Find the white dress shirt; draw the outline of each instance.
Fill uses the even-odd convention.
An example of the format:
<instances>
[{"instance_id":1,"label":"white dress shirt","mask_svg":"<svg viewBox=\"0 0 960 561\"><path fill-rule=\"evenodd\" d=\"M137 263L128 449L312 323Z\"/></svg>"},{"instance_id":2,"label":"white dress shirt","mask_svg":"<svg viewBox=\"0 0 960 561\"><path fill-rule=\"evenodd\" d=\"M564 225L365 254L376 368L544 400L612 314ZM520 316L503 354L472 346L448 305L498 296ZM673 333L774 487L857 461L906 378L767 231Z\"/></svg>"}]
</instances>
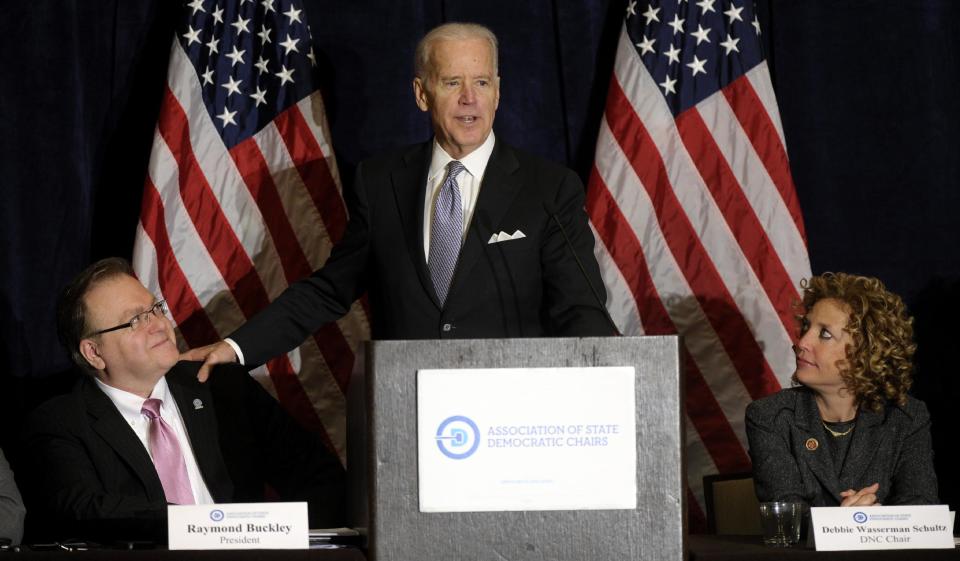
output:
<instances>
[{"instance_id":1,"label":"white dress shirt","mask_svg":"<svg viewBox=\"0 0 960 561\"><path fill-rule=\"evenodd\" d=\"M198 504L211 504L215 502L203 480L179 411L176 401L170 393L166 378L161 378L152 391L150 398L160 399L162 403L160 414L163 419L174 431L183 454L194 500ZM141 412L145 399L138 395L115 388L95 379L98 385L102 389L134 431L152 459L152 455L148 442L150 419Z\"/></svg>"},{"instance_id":2,"label":"white dress shirt","mask_svg":"<svg viewBox=\"0 0 960 561\"><path fill-rule=\"evenodd\" d=\"M491 131L484 143L467 155L459 160L466 169L458 175L457 181L461 194L463 213L462 235L465 235L475 210L481 183L495 144L495 134ZM454 160L434 139L432 157L428 172L424 204L424 223L423 237L425 258L429 261L429 249L434 208L447 173L447 165Z\"/></svg>"}]
</instances>

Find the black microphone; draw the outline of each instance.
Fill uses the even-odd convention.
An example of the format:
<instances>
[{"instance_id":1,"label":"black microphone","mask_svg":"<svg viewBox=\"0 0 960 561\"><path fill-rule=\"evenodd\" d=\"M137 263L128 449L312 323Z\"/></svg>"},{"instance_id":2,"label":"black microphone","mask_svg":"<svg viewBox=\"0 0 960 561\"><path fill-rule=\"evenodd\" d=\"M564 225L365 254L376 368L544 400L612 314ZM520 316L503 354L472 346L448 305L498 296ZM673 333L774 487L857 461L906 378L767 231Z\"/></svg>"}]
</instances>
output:
<instances>
[{"instance_id":1,"label":"black microphone","mask_svg":"<svg viewBox=\"0 0 960 561\"><path fill-rule=\"evenodd\" d=\"M495 243L496 246L502 263L506 271L506 275L511 289L513 303L515 309L517 330L519 337L523 337L522 317L516 285L508 262L499 243ZM486 213L478 212L475 217L477 221L479 235L484 248L483 252L496 279L498 276L488 253L489 241L494 234ZM506 327L506 316L505 309L502 309L504 317L504 322ZM503 301L501 297L501 307L504 308ZM500 294L499 282L497 289Z\"/></svg>"},{"instance_id":2,"label":"black microphone","mask_svg":"<svg viewBox=\"0 0 960 561\"><path fill-rule=\"evenodd\" d=\"M547 214L557 225L570 252L574 258L580 271L603 314L616 336L621 336L622 334L612 319L607 309L604 301L600 296L590 279L581 260L571 242L559 218L554 204L550 201L543 201L543 207Z\"/></svg>"}]
</instances>

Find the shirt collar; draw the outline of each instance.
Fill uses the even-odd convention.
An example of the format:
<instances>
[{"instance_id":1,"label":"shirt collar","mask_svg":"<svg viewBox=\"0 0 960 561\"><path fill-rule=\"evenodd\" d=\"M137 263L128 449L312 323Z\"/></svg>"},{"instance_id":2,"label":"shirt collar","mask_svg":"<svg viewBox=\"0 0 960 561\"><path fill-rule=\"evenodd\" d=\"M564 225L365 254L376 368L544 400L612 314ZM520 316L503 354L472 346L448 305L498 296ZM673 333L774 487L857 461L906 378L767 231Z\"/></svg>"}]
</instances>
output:
<instances>
[{"instance_id":1,"label":"shirt collar","mask_svg":"<svg viewBox=\"0 0 960 561\"><path fill-rule=\"evenodd\" d=\"M476 149L459 160L474 178L481 178L492 154L495 143L495 136L492 129L486 140ZM438 176L446 173L446 168L450 161L454 160L438 143L434 138L432 156L428 174L428 181L433 182Z\"/></svg>"},{"instance_id":2,"label":"shirt collar","mask_svg":"<svg viewBox=\"0 0 960 561\"><path fill-rule=\"evenodd\" d=\"M126 418L131 419L138 418L141 414L142 407L145 399L139 395L116 388L105 383L98 378L95 378L95 382L114 404L122 415ZM150 398L160 399L163 403L163 408L167 410L168 404L169 389L165 377L161 377L151 392Z\"/></svg>"}]
</instances>

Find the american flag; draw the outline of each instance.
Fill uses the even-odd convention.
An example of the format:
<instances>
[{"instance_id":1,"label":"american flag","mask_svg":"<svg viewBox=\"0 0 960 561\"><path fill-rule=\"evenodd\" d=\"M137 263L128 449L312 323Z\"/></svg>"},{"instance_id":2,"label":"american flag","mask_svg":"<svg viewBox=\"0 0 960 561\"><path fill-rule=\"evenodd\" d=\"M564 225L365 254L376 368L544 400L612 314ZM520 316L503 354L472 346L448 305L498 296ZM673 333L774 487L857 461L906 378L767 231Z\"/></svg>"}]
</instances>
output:
<instances>
[{"instance_id":1,"label":"american flag","mask_svg":"<svg viewBox=\"0 0 960 561\"><path fill-rule=\"evenodd\" d=\"M791 345L795 338L794 305L799 300L799 282L810 274L802 216L791 177L777 105L761 47L759 22L751 0L670 0L628 1L589 183L587 208L599 241L596 251L608 290L608 308L623 334L682 334L684 343L689 514L692 529L704 523L702 478L705 474L749 471L743 415L746 404L788 385L795 366Z\"/></svg>"},{"instance_id":2,"label":"american flag","mask_svg":"<svg viewBox=\"0 0 960 561\"><path fill-rule=\"evenodd\" d=\"M166 87L153 141L134 252L134 267L143 284L167 300L182 343L190 348L217 341L273 300L290 283L306 276L324 263L332 245L342 237L347 219L321 96L317 89L317 68L301 0L193 0L184 5L182 21L172 43ZM345 440L345 392L360 342L370 336L363 306L355 303L351 313L336 324L328 325L300 347L254 371L254 375L306 426L324 435L343 458Z\"/></svg>"}]
</instances>

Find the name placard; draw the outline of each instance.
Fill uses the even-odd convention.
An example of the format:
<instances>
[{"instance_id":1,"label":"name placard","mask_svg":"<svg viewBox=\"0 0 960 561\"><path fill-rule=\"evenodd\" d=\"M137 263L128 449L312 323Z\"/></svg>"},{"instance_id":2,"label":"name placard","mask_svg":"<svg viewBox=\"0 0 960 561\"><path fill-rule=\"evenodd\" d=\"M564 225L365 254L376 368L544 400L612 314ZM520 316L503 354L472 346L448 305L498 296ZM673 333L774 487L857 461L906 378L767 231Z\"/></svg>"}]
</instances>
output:
<instances>
[{"instance_id":1,"label":"name placard","mask_svg":"<svg viewBox=\"0 0 960 561\"><path fill-rule=\"evenodd\" d=\"M580 368L533 368L423 370L417 372L419 503L421 512L616 509L633 509L637 507L634 367L584 367Z\"/></svg>"},{"instance_id":2,"label":"name placard","mask_svg":"<svg viewBox=\"0 0 960 561\"><path fill-rule=\"evenodd\" d=\"M828 551L847 550L904 549L927 549L954 548L953 525L948 505L926 505L920 506L823 507L811 507L811 520L815 549Z\"/></svg>"},{"instance_id":3,"label":"name placard","mask_svg":"<svg viewBox=\"0 0 960 561\"><path fill-rule=\"evenodd\" d=\"M168 538L170 550L245 549L305 549L309 547L308 507L306 502L284 503L243 503L192 505L168 505Z\"/></svg>"}]
</instances>

